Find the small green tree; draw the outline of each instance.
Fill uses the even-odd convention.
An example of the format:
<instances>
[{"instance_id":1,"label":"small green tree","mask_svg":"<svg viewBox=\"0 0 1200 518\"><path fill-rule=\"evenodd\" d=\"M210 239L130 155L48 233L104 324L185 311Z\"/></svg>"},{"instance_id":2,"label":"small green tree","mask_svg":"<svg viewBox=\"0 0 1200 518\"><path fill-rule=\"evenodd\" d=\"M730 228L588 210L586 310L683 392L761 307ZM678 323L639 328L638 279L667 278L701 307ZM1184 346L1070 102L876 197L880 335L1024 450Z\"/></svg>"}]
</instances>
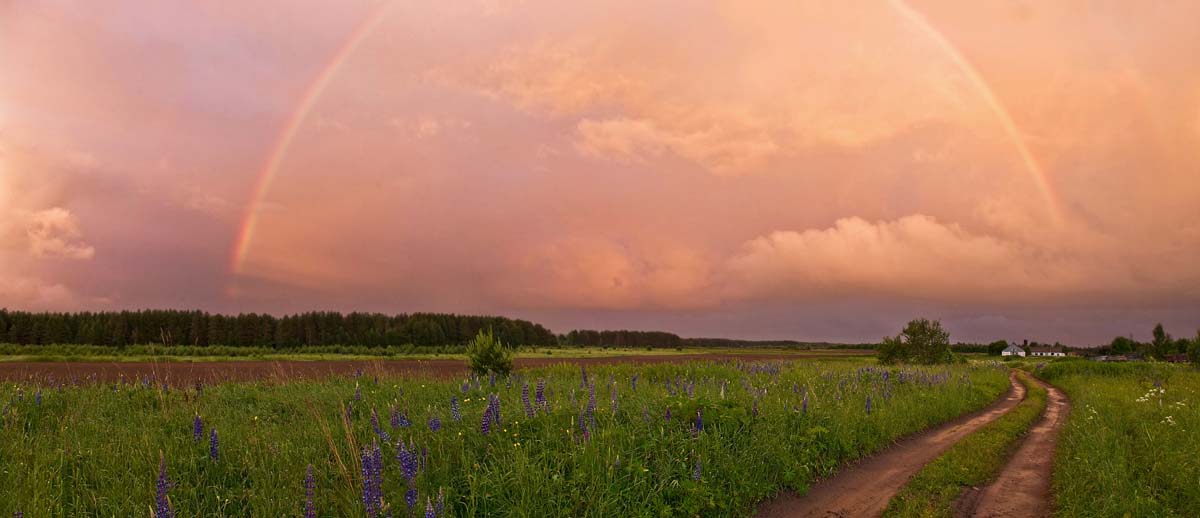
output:
<instances>
[{"instance_id":1,"label":"small green tree","mask_svg":"<svg viewBox=\"0 0 1200 518\"><path fill-rule=\"evenodd\" d=\"M1111 343L1110 348L1112 353L1122 355L1131 353L1135 350L1136 344L1132 339L1123 336L1119 336L1114 338Z\"/></svg>"},{"instance_id":2,"label":"small green tree","mask_svg":"<svg viewBox=\"0 0 1200 518\"><path fill-rule=\"evenodd\" d=\"M1153 356L1159 359L1163 359L1170 351L1173 341L1171 336L1165 332L1161 323L1158 323L1153 330L1153 341L1151 345Z\"/></svg>"},{"instance_id":3,"label":"small green tree","mask_svg":"<svg viewBox=\"0 0 1200 518\"><path fill-rule=\"evenodd\" d=\"M1003 340L991 342L987 347L987 353L992 356L1000 356L1004 350L1008 347L1007 341Z\"/></svg>"},{"instance_id":4,"label":"small green tree","mask_svg":"<svg viewBox=\"0 0 1200 518\"><path fill-rule=\"evenodd\" d=\"M507 375L511 372L513 365L512 355L494 335L490 328L485 332L481 329L468 345L468 352L470 360L470 367L473 372L480 375L492 372L503 375Z\"/></svg>"},{"instance_id":5,"label":"small green tree","mask_svg":"<svg viewBox=\"0 0 1200 518\"><path fill-rule=\"evenodd\" d=\"M901 362L908 362L922 364L954 363L954 356L950 348L949 335L942 327L939 321L921 318L910 321L898 336L885 338L879 349L879 360L885 364Z\"/></svg>"},{"instance_id":6,"label":"small green tree","mask_svg":"<svg viewBox=\"0 0 1200 518\"><path fill-rule=\"evenodd\" d=\"M1200 367L1200 330L1198 330L1196 338L1192 342L1189 349L1189 356L1192 363Z\"/></svg>"}]
</instances>

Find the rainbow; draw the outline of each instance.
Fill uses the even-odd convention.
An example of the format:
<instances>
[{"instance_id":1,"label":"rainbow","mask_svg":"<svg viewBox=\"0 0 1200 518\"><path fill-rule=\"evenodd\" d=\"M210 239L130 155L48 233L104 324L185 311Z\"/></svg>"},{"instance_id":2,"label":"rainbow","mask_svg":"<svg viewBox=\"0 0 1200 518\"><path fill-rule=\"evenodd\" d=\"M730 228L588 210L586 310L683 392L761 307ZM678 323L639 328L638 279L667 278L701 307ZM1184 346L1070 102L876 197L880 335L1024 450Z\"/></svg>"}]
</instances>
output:
<instances>
[{"instance_id":1,"label":"rainbow","mask_svg":"<svg viewBox=\"0 0 1200 518\"><path fill-rule=\"evenodd\" d=\"M231 272L240 275L253 239L264 200L299 129L333 78L347 59L384 19L390 0L385 0L370 13L351 34L309 85L276 139L260 172L241 224L231 258ZM997 118L1019 155L1047 208L1052 224L1061 225L1063 218L1056 194L1050 181L1030 149L1010 113L983 77L955 46L920 13L901 0L888 0L894 10L938 45L960 71L966 76Z\"/></svg>"},{"instance_id":2,"label":"rainbow","mask_svg":"<svg viewBox=\"0 0 1200 518\"><path fill-rule=\"evenodd\" d=\"M903 17L938 45L961 72L965 75L993 112L1016 149L1024 165L1046 206L1052 223L1057 226L1061 226L1063 219L1062 211L1052 184L1030 149L1011 115L990 86L982 76L957 48L920 13L911 7L903 0L889 0L889 4Z\"/></svg>"},{"instance_id":3,"label":"rainbow","mask_svg":"<svg viewBox=\"0 0 1200 518\"><path fill-rule=\"evenodd\" d=\"M243 216L231 259L231 270L233 274L240 274L253 240L263 203L298 131L323 93L346 60L373 31L385 17L387 9L391 4L390 0L385 0L372 11L355 29L308 86L278 135L259 173L253 192Z\"/></svg>"}]
</instances>

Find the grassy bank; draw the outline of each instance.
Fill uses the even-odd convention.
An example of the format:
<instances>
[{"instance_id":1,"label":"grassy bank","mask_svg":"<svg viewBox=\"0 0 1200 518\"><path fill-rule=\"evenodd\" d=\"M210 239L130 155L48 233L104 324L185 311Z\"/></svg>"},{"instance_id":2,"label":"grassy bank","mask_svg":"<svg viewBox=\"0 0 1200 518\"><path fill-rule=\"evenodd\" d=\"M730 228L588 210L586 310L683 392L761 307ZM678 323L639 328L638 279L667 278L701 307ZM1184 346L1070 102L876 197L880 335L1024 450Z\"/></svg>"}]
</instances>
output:
<instances>
[{"instance_id":1,"label":"grassy bank","mask_svg":"<svg viewBox=\"0 0 1200 518\"><path fill-rule=\"evenodd\" d=\"M953 517L953 503L967 487L984 485L997 475L1019 443L1019 439L1038 420L1047 405L1047 391L1027 375L1019 373L1020 380L1027 390L1026 398L1010 411L962 440L938 458L923 468L889 503L884 515L889 518L912 517Z\"/></svg>"},{"instance_id":2,"label":"grassy bank","mask_svg":"<svg viewBox=\"0 0 1200 518\"><path fill-rule=\"evenodd\" d=\"M313 466L313 504L320 516L364 516L366 502L390 505L398 516L408 516L407 493L415 489L419 516L443 494L447 516L613 516L746 515L753 503L786 487L799 489L848 460L884 447L897 438L988 404L1008 388L1005 368L984 364L922 369L882 369L865 360L747 363L734 362L612 366L587 370L586 383L580 369L561 367L523 371L523 378L446 381L376 377L376 373L319 382L231 383L186 390L164 390L154 379L126 385L74 386L0 385L0 516L23 510L26 516L140 516L154 507L161 459L166 473L165 496L178 516L300 517L305 504L305 468ZM498 398L501 418L485 419L492 395ZM219 435L214 459L209 441L214 427ZM362 470L373 463L377 444L382 468ZM544 403L537 397L538 382L545 380ZM195 417L201 418L201 434L192 436ZM531 411L522 403L526 383Z\"/></svg>"},{"instance_id":3,"label":"grassy bank","mask_svg":"<svg viewBox=\"0 0 1200 518\"><path fill-rule=\"evenodd\" d=\"M1072 400L1073 408L1060 440L1055 470L1055 489L1059 517L1112 516L1200 517L1200 373L1191 367L1157 363L1106 364L1091 362L1062 362L1045 366L1036 373L1064 390Z\"/></svg>"}]
</instances>

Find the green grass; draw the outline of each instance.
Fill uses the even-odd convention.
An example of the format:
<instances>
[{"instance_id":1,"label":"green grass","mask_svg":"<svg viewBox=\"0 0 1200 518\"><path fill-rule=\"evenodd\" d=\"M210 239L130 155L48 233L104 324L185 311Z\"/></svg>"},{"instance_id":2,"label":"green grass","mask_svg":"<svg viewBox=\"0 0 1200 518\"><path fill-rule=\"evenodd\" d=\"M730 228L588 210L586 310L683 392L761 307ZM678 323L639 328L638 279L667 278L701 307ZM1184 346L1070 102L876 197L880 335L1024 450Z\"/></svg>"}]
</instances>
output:
<instances>
[{"instance_id":1,"label":"green grass","mask_svg":"<svg viewBox=\"0 0 1200 518\"><path fill-rule=\"evenodd\" d=\"M884 514L885 517L953 517L953 504L967 486L982 486L994 478L1004 466L1013 450L1019 445L1019 439L1039 419L1047 405L1047 390L1023 374L1019 374L1021 382L1027 390L1026 398L1009 412L966 437L921 470L890 502Z\"/></svg>"},{"instance_id":2,"label":"green grass","mask_svg":"<svg viewBox=\"0 0 1200 518\"><path fill-rule=\"evenodd\" d=\"M1200 373L1191 367L1157 363L1108 364L1091 362L1054 363L1039 370L1038 375L1064 390L1072 400L1072 410L1060 438L1055 470L1055 490L1059 516L1200 517Z\"/></svg>"},{"instance_id":3,"label":"green grass","mask_svg":"<svg viewBox=\"0 0 1200 518\"><path fill-rule=\"evenodd\" d=\"M230 383L185 391L148 384L63 387L48 381L0 384L0 517L21 510L28 516L144 516L153 508L160 455L174 484L169 497L178 516L280 517L301 515L305 467L314 465L316 506L321 516L362 516L360 452L376 440L370 417L373 408L393 442L380 445L385 462L383 494L398 516L407 515L403 498L407 486L397 467L395 437L428 451L428 462L414 480L422 500L444 490L450 516L737 516L750 514L754 503L785 488L804 490L816 476L828 475L843 463L887 446L895 439L987 405L1007 389L1006 368L989 363L917 369L881 369L868 360L841 359L762 364L723 362L612 366L587 370L596 392L595 424L584 441L577 420L589 400L578 367L562 366L521 372L534 398L536 379L546 379L549 410L527 419L521 405L521 380L479 380L464 393L461 381L385 377L372 371L360 377L280 383ZM220 432L220 460L210 460L206 441L192 442L192 419L197 415ZM479 430L489 392L501 398L503 422L486 436ZM388 423L391 407L404 410L414 426L392 430ZM450 398L461 401L462 422L450 419ZM690 431L698 409L703 411L703 432ZM809 396L808 412L801 412L802 396L792 387L804 387ZM436 433L425 424L436 415L444 425ZM692 480L697 460L702 464L700 481ZM695 386L691 396L676 384ZM872 412L865 412L866 397L872 397ZM617 410L610 401L615 386Z\"/></svg>"}]
</instances>

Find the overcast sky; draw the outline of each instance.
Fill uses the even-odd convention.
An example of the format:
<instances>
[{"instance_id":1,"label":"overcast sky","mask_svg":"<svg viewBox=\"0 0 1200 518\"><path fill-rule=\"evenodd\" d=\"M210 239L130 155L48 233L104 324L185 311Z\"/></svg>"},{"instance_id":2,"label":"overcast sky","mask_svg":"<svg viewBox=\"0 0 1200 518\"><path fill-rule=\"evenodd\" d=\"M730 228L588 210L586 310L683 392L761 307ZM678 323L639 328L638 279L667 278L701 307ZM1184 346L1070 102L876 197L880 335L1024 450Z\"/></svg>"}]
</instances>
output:
<instances>
[{"instance_id":1,"label":"overcast sky","mask_svg":"<svg viewBox=\"0 0 1200 518\"><path fill-rule=\"evenodd\" d=\"M855 341L893 334L912 316L940 318L956 340L1024 339L1089 344L1128 334L1144 340L1158 320L1177 336L1200 329L1200 58L1200 2L876 0L839 2L606 0L126 2L0 1L0 307L36 310L172 308L282 313L315 309L495 313L538 320L560 333L577 327L663 329L684 335Z\"/></svg>"}]
</instances>

